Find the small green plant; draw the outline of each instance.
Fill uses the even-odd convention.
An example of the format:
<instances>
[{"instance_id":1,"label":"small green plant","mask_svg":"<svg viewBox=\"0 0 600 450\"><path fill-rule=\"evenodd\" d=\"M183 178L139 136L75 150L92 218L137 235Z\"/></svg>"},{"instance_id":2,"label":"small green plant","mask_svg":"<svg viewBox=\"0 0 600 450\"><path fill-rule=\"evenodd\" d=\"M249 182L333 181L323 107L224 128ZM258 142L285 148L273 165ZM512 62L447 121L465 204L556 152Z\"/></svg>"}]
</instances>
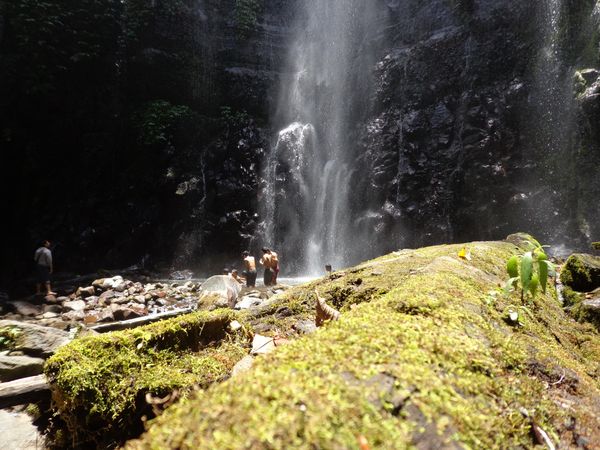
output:
<instances>
[{"instance_id":1,"label":"small green plant","mask_svg":"<svg viewBox=\"0 0 600 450\"><path fill-rule=\"evenodd\" d=\"M508 259L506 267L509 277L505 287L505 292L508 294L515 289L521 291L521 300L523 301L528 292L533 299L541 287L542 293L546 293L548 277L553 274L555 269L553 264L549 261L543 247L538 241L531 240L532 250L528 251L521 255L514 255Z\"/></svg>"},{"instance_id":2,"label":"small green plant","mask_svg":"<svg viewBox=\"0 0 600 450\"><path fill-rule=\"evenodd\" d=\"M20 330L18 328L11 326L0 327L0 350L12 349L14 343L20 334Z\"/></svg>"},{"instance_id":3,"label":"small green plant","mask_svg":"<svg viewBox=\"0 0 600 450\"><path fill-rule=\"evenodd\" d=\"M600 250L600 242L592 242L592 244L591 245L594 250Z\"/></svg>"}]
</instances>

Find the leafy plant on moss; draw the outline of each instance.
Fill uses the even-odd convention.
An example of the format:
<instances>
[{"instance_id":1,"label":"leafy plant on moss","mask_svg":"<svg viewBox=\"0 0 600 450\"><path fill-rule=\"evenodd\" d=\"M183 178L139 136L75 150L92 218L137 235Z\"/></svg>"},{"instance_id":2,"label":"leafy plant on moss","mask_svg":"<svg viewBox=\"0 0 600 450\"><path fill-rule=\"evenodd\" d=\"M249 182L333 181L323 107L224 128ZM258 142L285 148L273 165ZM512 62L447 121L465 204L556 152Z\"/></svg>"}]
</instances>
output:
<instances>
[{"instance_id":1,"label":"leafy plant on moss","mask_svg":"<svg viewBox=\"0 0 600 450\"><path fill-rule=\"evenodd\" d=\"M12 348L16 339L17 339L20 334L20 332L18 328L11 326L0 327L0 350L3 350Z\"/></svg>"},{"instance_id":2,"label":"leafy plant on moss","mask_svg":"<svg viewBox=\"0 0 600 450\"><path fill-rule=\"evenodd\" d=\"M549 275L554 272L554 265L549 261L547 256L539 242L532 240L533 249L521 255L514 255L509 258L506 265L507 272L510 277L506 284L505 288L506 294L510 293L513 289L520 290L522 301L528 292L533 299L540 288L544 294L546 293L547 283Z\"/></svg>"}]
</instances>

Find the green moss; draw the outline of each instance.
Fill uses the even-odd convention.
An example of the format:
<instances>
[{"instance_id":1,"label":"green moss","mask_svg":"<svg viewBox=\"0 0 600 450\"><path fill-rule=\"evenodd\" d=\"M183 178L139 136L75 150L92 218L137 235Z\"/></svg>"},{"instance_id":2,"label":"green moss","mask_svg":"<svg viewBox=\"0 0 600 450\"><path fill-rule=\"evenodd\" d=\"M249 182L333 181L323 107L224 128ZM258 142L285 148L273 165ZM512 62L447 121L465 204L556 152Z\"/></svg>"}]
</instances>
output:
<instances>
[{"instance_id":1,"label":"green moss","mask_svg":"<svg viewBox=\"0 0 600 450\"><path fill-rule=\"evenodd\" d=\"M177 390L185 397L190 389L195 386L203 388L228 376L234 364L246 354L248 342L244 335L229 335L226 328L235 315L230 311L219 310L211 313L200 312L156 323L136 329L77 339L61 349L47 362L45 369L51 388L53 401L72 438L73 447L93 442L98 446L107 445L111 438L117 441L139 434L142 427L142 416L153 417L152 409L145 401L145 394L162 397Z\"/></svg>"},{"instance_id":2,"label":"green moss","mask_svg":"<svg viewBox=\"0 0 600 450\"><path fill-rule=\"evenodd\" d=\"M600 398L599 381L591 375L599 367L594 358L600 355L600 337L596 331L573 322L565 314L553 290L523 303L517 295L488 300L505 278L504 263L515 250L515 244L501 242L467 244L473 260L467 261L457 257L462 245L439 246L390 254L315 282L294 288L277 299L277 304L314 305L310 292L315 290L335 301L342 312L341 319L256 361L252 370L231 381L197 393L184 404L174 406L152 422L148 432L141 440L129 442L128 448L286 449L325 448L357 448L360 435L367 440L371 448L392 449L420 447L439 448L457 443L468 448L533 448L529 421L520 413L524 407L555 442L570 439L564 425L568 414L557 400L561 395L560 372L570 370L578 374L578 385L568 415L574 417L579 431L595 443L600 437L589 430L599 429L600 419L593 403ZM508 307L519 311L521 326L511 326L503 321ZM373 290L368 298L352 302L357 290ZM547 374L559 373L550 388Z\"/></svg>"},{"instance_id":3,"label":"green moss","mask_svg":"<svg viewBox=\"0 0 600 450\"><path fill-rule=\"evenodd\" d=\"M600 250L600 242L592 242L592 244L591 245L594 250Z\"/></svg>"},{"instance_id":4,"label":"green moss","mask_svg":"<svg viewBox=\"0 0 600 450\"><path fill-rule=\"evenodd\" d=\"M584 296L582 293L575 292L574 290L567 286L563 287L563 291L564 307L571 307L578 304L583 300Z\"/></svg>"},{"instance_id":5,"label":"green moss","mask_svg":"<svg viewBox=\"0 0 600 450\"><path fill-rule=\"evenodd\" d=\"M581 254L573 254L568 258L561 271L560 279L563 284L577 291L582 292L590 291L600 286L600 259L591 255Z\"/></svg>"},{"instance_id":6,"label":"green moss","mask_svg":"<svg viewBox=\"0 0 600 450\"><path fill-rule=\"evenodd\" d=\"M16 340L20 336L20 331L17 327L11 326L0 327L0 350L7 350L13 348Z\"/></svg>"}]
</instances>

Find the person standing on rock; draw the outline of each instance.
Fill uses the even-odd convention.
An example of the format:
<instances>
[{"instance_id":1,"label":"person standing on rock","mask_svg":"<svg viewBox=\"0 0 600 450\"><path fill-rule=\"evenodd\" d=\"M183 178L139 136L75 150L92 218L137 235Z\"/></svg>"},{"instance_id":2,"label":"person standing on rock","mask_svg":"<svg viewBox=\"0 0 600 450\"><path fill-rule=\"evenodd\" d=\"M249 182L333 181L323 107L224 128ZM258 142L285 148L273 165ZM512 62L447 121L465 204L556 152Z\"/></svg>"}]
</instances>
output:
<instances>
[{"instance_id":1,"label":"person standing on rock","mask_svg":"<svg viewBox=\"0 0 600 450\"><path fill-rule=\"evenodd\" d=\"M271 266L271 256L269 248L262 248L263 255L259 261L264 268L264 275L263 279L265 287L272 285L273 272Z\"/></svg>"},{"instance_id":2,"label":"person standing on rock","mask_svg":"<svg viewBox=\"0 0 600 450\"><path fill-rule=\"evenodd\" d=\"M242 274L246 281L246 287L254 287L256 282L257 275L255 258L247 251L243 251L242 255L245 267L245 271Z\"/></svg>"},{"instance_id":3,"label":"person standing on rock","mask_svg":"<svg viewBox=\"0 0 600 450\"><path fill-rule=\"evenodd\" d=\"M270 251L271 269L273 273L272 280L272 285L276 285L277 283L277 278L280 270L279 263L278 255L275 251L271 250Z\"/></svg>"},{"instance_id":4,"label":"person standing on rock","mask_svg":"<svg viewBox=\"0 0 600 450\"><path fill-rule=\"evenodd\" d=\"M265 286L274 286L277 282L277 276L279 272L279 261L277 253L267 248L262 248L263 254L261 258L260 262L265 268L264 278L264 282Z\"/></svg>"},{"instance_id":5,"label":"person standing on rock","mask_svg":"<svg viewBox=\"0 0 600 450\"><path fill-rule=\"evenodd\" d=\"M34 252L34 260L36 263L36 295L42 295L42 284L44 284L46 289L46 295L56 295L56 293L51 290L51 278L50 276L53 272L53 263L52 254L50 248L50 242L46 239L39 248Z\"/></svg>"}]
</instances>

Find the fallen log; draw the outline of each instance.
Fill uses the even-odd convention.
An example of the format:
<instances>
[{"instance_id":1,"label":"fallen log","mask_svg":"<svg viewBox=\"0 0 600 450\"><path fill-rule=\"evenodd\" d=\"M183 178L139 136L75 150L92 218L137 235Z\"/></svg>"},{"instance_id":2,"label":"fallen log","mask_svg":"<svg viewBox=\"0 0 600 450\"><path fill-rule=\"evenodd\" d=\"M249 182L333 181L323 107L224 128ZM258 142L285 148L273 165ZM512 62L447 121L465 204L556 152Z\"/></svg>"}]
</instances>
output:
<instances>
[{"instance_id":1,"label":"fallen log","mask_svg":"<svg viewBox=\"0 0 600 450\"><path fill-rule=\"evenodd\" d=\"M38 400L44 396L49 396L50 392L45 375L35 375L37 376L28 377L4 383L0 383L0 408L3 408L19 404L27 403Z\"/></svg>"},{"instance_id":2,"label":"fallen log","mask_svg":"<svg viewBox=\"0 0 600 450\"><path fill-rule=\"evenodd\" d=\"M101 333L129 329L166 319L175 317L192 312L192 308L183 309L156 314L123 321L96 325L88 328L94 331Z\"/></svg>"}]
</instances>

